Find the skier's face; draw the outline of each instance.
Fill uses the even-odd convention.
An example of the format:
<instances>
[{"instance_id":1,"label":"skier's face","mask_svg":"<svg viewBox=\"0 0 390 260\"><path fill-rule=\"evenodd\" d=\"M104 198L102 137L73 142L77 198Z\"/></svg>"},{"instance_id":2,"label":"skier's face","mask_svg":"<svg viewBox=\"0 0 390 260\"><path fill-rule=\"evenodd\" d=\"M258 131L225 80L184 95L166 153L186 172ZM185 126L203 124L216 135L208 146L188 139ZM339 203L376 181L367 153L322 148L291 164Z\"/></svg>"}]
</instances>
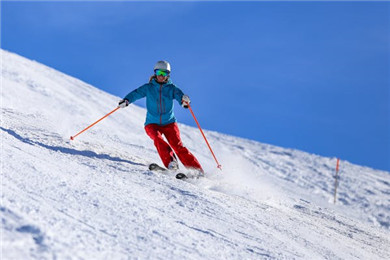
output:
<instances>
[{"instance_id":1,"label":"skier's face","mask_svg":"<svg viewBox=\"0 0 390 260\"><path fill-rule=\"evenodd\" d=\"M162 83L166 81L169 75L169 71L158 69L159 70L155 70L155 74L157 78L157 82Z\"/></svg>"},{"instance_id":2,"label":"skier's face","mask_svg":"<svg viewBox=\"0 0 390 260\"><path fill-rule=\"evenodd\" d=\"M167 80L167 76L158 75L157 78L157 82L162 83L166 81Z\"/></svg>"}]
</instances>

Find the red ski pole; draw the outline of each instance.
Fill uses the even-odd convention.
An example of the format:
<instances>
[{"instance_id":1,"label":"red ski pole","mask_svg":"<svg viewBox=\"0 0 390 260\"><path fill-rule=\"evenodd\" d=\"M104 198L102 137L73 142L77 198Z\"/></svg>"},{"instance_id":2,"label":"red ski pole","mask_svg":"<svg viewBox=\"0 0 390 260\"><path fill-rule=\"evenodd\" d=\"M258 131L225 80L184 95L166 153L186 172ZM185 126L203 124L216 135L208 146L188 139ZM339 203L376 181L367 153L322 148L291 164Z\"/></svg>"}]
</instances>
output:
<instances>
[{"instance_id":1,"label":"red ski pole","mask_svg":"<svg viewBox=\"0 0 390 260\"><path fill-rule=\"evenodd\" d=\"M104 116L89 126L81 131L75 135L70 137L71 140L74 140L75 136L76 137L87 130L95 125L105 118L109 116L113 113L117 111L117 110L121 108L119 106L113 110L109 113Z\"/></svg>"},{"instance_id":2,"label":"red ski pole","mask_svg":"<svg viewBox=\"0 0 390 260\"><path fill-rule=\"evenodd\" d=\"M199 123L195 116L191 107L189 103L188 106L188 107L198 127L205 141L213 156L217 164L217 169L218 167L221 171L222 170L222 166L219 163L212 149L209 144L209 143L202 130L202 128L201 128Z\"/></svg>"}]
</instances>

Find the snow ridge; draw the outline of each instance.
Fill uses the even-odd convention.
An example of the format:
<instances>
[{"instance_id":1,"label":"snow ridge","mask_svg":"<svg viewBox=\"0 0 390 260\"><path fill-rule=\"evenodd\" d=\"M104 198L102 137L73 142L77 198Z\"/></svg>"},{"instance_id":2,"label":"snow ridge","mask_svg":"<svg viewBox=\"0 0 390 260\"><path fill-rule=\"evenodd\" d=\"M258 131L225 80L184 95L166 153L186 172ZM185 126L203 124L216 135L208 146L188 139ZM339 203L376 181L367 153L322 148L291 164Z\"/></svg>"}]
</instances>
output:
<instances>
[{"instance_id":1,"label":"snow ridge","mask_svg":"<svg viewBox=\"0 0 390 260\"><path fill-rule=\"evenodd\" d=\"M53 258L100 259L302 259L389 259L390 193L389 172L380 171L342 161L340 174L341 178L337 204L333 205L333 179L335 158L325 158L300 151L272 146L211 131L204 131L224 168L223 173L218 170L197 129L180 124L183 141L198 158L206 170L206 178L188 182L176 180L171 174L161 174L148 171L147 164L160 161L153 146L143 129L145 110L134 105L119 111L73 141L69 137L113 109L120 99L46 66L1 49L2 64L1 87L1 202L0 206L2 259L49 259Z\"/></svg>"}]
</instances>

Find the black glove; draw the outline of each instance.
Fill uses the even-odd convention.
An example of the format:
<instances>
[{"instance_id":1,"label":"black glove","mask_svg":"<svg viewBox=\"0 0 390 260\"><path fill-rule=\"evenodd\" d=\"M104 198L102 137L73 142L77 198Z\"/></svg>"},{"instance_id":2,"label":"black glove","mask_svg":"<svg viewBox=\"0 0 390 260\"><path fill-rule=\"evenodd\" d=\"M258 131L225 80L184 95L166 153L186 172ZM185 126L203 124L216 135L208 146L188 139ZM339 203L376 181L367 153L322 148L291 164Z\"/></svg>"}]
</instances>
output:
<instances>
[{"instance_id":1,"label":"black glove","mask_svg":"<svg viewBox=\"0 0 390 260\"><path fill-rule=\"evenodd\" d=\"M127 99L123 99L119 102L118 106L122 108L124 108L128 106L129 105L129 101Z\"/></svg>"}]
</instances>

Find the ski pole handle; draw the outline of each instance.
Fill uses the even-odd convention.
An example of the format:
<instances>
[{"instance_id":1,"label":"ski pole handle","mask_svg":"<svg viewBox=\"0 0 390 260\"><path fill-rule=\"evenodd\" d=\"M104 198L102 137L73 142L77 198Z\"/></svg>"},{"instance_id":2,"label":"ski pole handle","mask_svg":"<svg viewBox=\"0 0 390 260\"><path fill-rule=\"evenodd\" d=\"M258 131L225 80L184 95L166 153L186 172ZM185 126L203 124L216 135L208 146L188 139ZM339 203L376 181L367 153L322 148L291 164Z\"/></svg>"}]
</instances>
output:
<instances>
[{"instance_id":1,"label":"ski pole handle","mask_svg":"<svg viewBox=\"0 0 390 260\"><path fill-rule=\"evenodd\" d=\"M71 140L75 140L73 139L82 133L86 131L98 123L102 120L109 116L115 112L119 109L121 108L119 106L113 110L109 113L104 116L89 126L81 131L75 135L70 137Z\"/></svg>"}]
</instances>

